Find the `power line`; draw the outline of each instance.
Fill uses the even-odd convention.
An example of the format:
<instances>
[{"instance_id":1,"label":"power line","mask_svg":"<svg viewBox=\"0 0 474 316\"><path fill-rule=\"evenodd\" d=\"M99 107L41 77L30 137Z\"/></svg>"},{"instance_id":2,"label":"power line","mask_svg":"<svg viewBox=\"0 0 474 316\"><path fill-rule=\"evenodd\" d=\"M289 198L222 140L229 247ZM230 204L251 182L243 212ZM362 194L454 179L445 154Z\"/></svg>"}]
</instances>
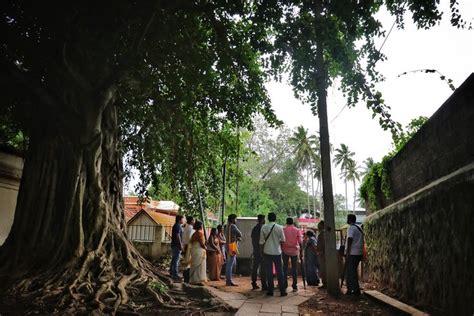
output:
<instances>
[{"instance_id":1,"label":"power line","mask_svg":"<svg viewBox=\"0 0 474 316\"><path fill-rule=\"evenodd\" d=\"M393 29L396 24L396 20L395 20L390 29L388 33L383 42L378 50L378 52L379 54L385 44L391 33Z\"/></svg>"},{"instance_id":2,"label":"power line","mask_svg":"<svg viewBox=\"0 0 474 316\"><path fill-rule=\"evenodd\" d=\"M395 25L396 25L396 18L390 29L386 37L385 37L383 42L378 50L378 53L380 53L382 49L389 37ZM339 112L330 122L330 124L334 122L347 107L347 104L344 105L344 106Z\"/></svg>"}]
</instances>

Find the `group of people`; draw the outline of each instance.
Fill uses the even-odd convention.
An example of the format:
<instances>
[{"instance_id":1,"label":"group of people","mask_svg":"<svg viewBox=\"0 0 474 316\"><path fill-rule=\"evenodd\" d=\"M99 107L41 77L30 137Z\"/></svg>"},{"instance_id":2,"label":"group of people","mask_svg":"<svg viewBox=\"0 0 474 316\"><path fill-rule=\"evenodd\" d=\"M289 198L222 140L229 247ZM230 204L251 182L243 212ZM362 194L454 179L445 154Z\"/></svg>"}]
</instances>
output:
<instances>
[{"instance_id":1,"label":"group of people","mask_svg":"<svg viewBox=\"0 0 474 316\"><path fill-rule=\"evenodd\" d=\"M177 215L175 224L173 226L171 236L171 241L172 257L170 267L170 275L175 280L182 280L178 273L180 262L182 256L181 264L183 272L183 281L190 284L203 285L207 280L216 281L221 279L221 273L224 263L226 266L226 284L230 286L237 286L232 280L232 270L235 263L238 250L236 243L242 239L242 234L235 224L237 216L234 213L228 216L228 224L224 226L220 225L211 229L208 239L205 238L203 223L195 220L192 216L187 216L185 224L183 215Z\"/></svg>"},{"instance_id":2,"label":"group of people","mask_svg":"<svg viewBox=\"0 0 474 316\"><path fill-rule=\"evenodd\" d=\"M318 262L324 262L324 242L318 242L313 231L309 230L304 234L294 224L293 218L287 218L285 227L276 223L277 217L275 213L269 213L267 217L269 223L265 223L265 215L259 215L257 216L258 223L253 229L251 234L254 258L251 277L253 290L261 288L257 285L257 271L260 270L261 287L269 296L273 296L274 288L274 271L277 278L281 296L287 296L288 280L288 276L292 275L292 287L293 291L298 291L297 278L298 256L302 262L305 257L304 263L305 276L309 286L310 285L318 286L321 278L323 282L322 287L325 287L325 271ZM325 224L322 220L317 228L322 232ZM323 238L323 234L320 233L318 238Z\"/></svg>"},{"instance_id":3,"label":"group of people","mask_svg":"<svg viewBox=\"0 0 474 316\"><path fill-rule=\"evenodd\" d=\"M302 264L302 273L308 285L326 288L325 229L324 221L318 222L318 236L311 229L304 233L294 225L293 218L286 218L286 227L276 224L276 213L268 213L268 219L269 223L265 224L265 216L260 214L257 218L258 222L251 233L254 258L251 277L253 289L258 289L257 280L257 272L260 268L261 289L267 291L267 295L272 296L274 288L274 271L277 277L281 296L287 296L288 278L291 272L293 291L297 291L297 277L298 255ZM364 245L364 236L362 228L356 224L356 216L348 213L347 220L348 228L346 246L341 248L346 259L345 268L343 274L346 279L347 295L360 295L357 268L363 257Z\"/></svg>"},{"instance_id":4,"label":"group of people","mask_svg":"<svg viewBox=\"0 0 474 316\"><path fill-rule=\"evenodd\" d=\"M318 236L311 229L304 233L294 225L293 218L287 218L285 227L276 223L277 215L272 212L267 215L268 224L264 215L258 215L257 222L251 233L253 252L253 261L251 279L253 289L259 289L257 282L257 275L260 271L261 288L270 296L274 294L274 275L276 275L281 296L287 296L288 276L292 276L292 290L297 292L297 270L299 257L303 264L302 271L308 285L326 287L325 247L324 236L324 220L318 223ZM180 256L183 256L182 265L184 282L201 285L205 283L208 279L213 281L220 280L222 268L225 264L225 280L227 286L238 286L231 277L238 253L238 242L242 240L242 234L236 224L237 216L231 213L225 226L220 225L210 230L209 237L206 242L202 222L195 221L193 217L188 216L185 223L182 215L177 215L175 224L172 229L172 257L170 271L171 277L176 280L181 280L178 274ZM364 242L362 229L355 224L356 220L355 215L349 213L347 221L349 225L347 237L346 262L345 274L347 282L348 294L360 295L357 273L357 268L362 258L362 251Z\"/></svg>"}]
</instances>

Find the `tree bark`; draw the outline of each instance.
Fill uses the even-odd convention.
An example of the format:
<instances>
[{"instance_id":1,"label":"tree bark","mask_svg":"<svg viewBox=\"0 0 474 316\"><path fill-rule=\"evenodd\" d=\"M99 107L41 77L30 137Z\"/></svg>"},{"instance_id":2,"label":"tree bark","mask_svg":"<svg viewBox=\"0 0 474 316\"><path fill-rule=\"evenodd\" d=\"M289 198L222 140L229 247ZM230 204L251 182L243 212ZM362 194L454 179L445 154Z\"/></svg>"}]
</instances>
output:
<instances>
[{"instance_id":1,"label":"tree bark","mask_svg":"<svg viewBox=\"0 0 474 316\"><path fill-rule=\"evenodd\" d=\"M63 120L63 113L42 113L38 126L33 128L21 182L15 216L11 231L0 251L0 295L6 300L13 298L17 303L44 308L41 312L89 313L94 310L101 313L113 313L137 295L152 296L160 302L173 301L167 294L157 292L149 287L149 283L165 280L135 249L126 237L122 195L122 168L119 146L117 116L114 104L114 89L109 89L102 95L96 95L88 98L76 96L85 104L65 105L73 114Z\"/></svg>"},{"instance_id":2,"label":"tree bark","mask_svg":"<svg viewBox=\"0 0 474 316\"><path fill-rule=\"evenodd\" d=\"M327 289L329 294L336 296L340 294L338 269L336 247L336 237L333 195L331 169L330 144L327 113L327 98L328 76L328 70L325 63L323 53L323 43L317 35L316 65L317 73L315 74L316 80L317 102L320 131L321 162L322 172L322 180L325 220L325 236ZM322 5L321 1L316 1L315 5L318 22L322 25L323 21L321 19Z\"/></svg>"}]
</instances>

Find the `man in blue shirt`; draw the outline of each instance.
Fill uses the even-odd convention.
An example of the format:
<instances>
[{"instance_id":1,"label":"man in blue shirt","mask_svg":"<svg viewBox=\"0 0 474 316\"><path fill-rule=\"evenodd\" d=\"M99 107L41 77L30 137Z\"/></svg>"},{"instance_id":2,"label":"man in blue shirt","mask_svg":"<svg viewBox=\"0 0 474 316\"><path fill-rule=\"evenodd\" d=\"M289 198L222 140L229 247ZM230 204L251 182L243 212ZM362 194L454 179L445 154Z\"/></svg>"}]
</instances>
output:
<instances>
[{"instance_id":1,"label":"man in blue shirt","mask_svg":"<svg viewBox=\"0 0 474 316\"><path fill-rule=\"evenodd\" d=\"M184 219L182 215L176 215L176 222L172 228L171 245L172 253L172 257L170 269L170 273L171 277L175 280L180 280L180 277L178 275L178 271L179 259L180 255L183 250L183 245L182 241L183 237L183 233L182 224L184 223L183 219Z\"/></svg>"},{"instance_id":2,"label":"man in blue shirt","mask_svg":"<svg viewBox=\"0 0 474 316\"><path fill-rule=\"evenodd\" d=\"M236 262L237 253L232 254L229 248L232 243L242 240L242 234L236 225L237 215L231 213L228 217L228 223L224 228L225 236L227 240L226 247L226 252L227 256L226 263L226 286L237 286L232 279L232 270Z\"/></svg>"}]
</instances>

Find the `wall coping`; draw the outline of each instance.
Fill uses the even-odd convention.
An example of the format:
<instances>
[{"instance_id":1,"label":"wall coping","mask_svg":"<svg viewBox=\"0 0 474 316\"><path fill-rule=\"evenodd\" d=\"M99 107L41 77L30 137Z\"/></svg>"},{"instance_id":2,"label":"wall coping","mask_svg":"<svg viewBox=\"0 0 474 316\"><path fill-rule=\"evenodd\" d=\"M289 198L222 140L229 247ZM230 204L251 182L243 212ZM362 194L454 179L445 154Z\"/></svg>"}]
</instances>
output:
<instances>
[{"instance_id":1,"label":"wall coping","mask_svg":"<svg viewBox=\"0 0 474 316\"><path fill-rule=\"evenodd\" d=\"M367 222L374 220L388 213L395 211L405 205L411 203L424 196L429 194L434 188L444 185L450 185L464 181L474 181L474 162L473 162L453 172L434 181L418 190L399 200L376 212L367 216L366 221Z\"/></svg>"},{"instance_id":2,"label":"wall coping","mask_svg":"<svg viewBox=\"0 0 474 316\"><path fill-rule=\"evenodd\" d=\"M16 181L20 181L22 175L24 162L24 158L22 156L1 150L0 153L0 177L6 179Z\"/></svg>"}]
</instances>

